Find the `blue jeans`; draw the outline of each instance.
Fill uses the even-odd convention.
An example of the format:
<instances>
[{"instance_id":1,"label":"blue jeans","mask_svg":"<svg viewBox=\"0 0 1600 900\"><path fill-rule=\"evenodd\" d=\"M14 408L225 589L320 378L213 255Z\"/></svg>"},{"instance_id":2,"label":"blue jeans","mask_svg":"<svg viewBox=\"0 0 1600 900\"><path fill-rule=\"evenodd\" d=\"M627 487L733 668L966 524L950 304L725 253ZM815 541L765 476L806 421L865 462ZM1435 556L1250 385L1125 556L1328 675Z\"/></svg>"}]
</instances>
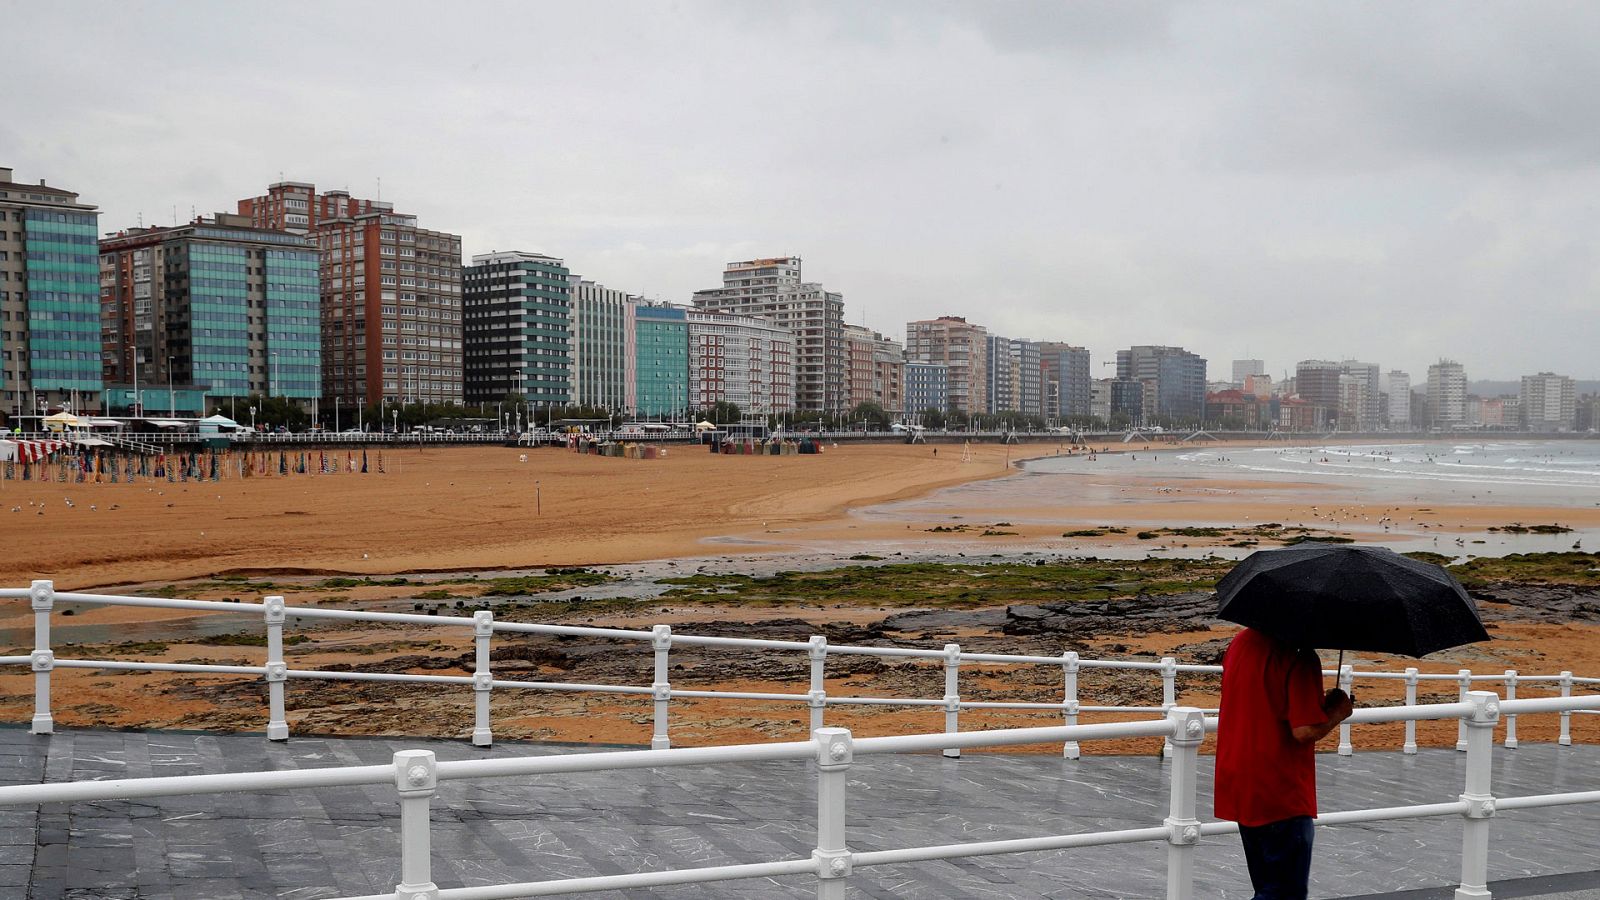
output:
<instances>
[{"instance_id":1,"label":"blue jeans","mask_svg":"<svg viewBox=\"0 0 1600 900\"><path fill-rule=\"evenodd\" d=\"M1255 891L1254 900L1306 900L1314 830L1310 816L1299 816L1255 827L1240 826L1240 834L1253 887Z\"/></svg>"}]
</instances>

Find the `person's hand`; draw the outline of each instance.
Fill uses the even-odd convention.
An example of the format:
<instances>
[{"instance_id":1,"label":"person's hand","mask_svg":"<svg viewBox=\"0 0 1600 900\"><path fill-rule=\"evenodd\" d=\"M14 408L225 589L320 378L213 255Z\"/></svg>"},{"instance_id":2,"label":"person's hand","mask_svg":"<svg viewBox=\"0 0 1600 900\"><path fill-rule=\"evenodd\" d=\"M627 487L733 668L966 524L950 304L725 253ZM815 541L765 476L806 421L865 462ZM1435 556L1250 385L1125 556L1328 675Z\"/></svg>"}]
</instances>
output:
<instances>
[{"instance_id":1,"label":"person's hand","mask_svg":"<svg viewBox=\"0 0 1600 900\"><path fill-rule=\"evenodd\" d=\"M1336 723L1342 722L1351 716L1354 708L1352 699L1341 688L1333 688L1326 693L1324 701L1324 709L1329 715L1331 720Z\"/></svg>"}]
</instances>

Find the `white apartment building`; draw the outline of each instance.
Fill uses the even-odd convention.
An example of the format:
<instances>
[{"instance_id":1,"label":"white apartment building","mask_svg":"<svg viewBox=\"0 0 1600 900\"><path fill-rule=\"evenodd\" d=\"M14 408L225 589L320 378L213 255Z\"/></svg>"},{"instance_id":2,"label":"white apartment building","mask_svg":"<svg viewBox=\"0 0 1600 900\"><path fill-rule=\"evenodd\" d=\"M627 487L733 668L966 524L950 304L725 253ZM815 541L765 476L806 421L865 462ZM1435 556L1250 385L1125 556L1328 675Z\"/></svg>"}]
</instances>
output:
<instances>
[{"instance_id":1,"label":"white apartment building","mask_svg":"<svg viewBox=\"0 0 1600 900\"><path fill-rule=\"evenodd\" d=\"M573 401L576 405L630 411L637 409L636 366L636 310L643 299L571 274L572 333L569 345L572 361Z\"/></svg>"},{"instance_id":2,"label":"white apartment building","mask_svg":"<svg viewBox=\"0 0 1600 900\"><path fill-rule=\"evenodd\" d=\"M1466 377L1464 368L1460 363L1442 358L1438 363L1429 366L1427 392L1433 428L1447 428L1468 423L1468 413L1466 399Z\"/></svg>"},{"instance_id":3,"label":"white apartment building","mask_svg":"<svg viewBox=\"0 0 1600 900\"><path fill-rule=\"evenodd\" d=\"M763 318L689 309L687 313L689 349L689 400L695 408L707 408L718 402L734 403L744 414L764 416L793 410L795 401L794 380L795 338L787 329Z\"/></svg>"},{"instance_id":4,"label":"white apartment building","mask_svg":"<svg viewBox=\"0 0 1600 900\"><path fill-rule=\"evenodd\" d=\"M724 269L722 287L695 292L693 306L704 311L763 318L787 329L795 338L795 405L798 410L836 412L847 409L846 353L842 294L825 290L821 284L803 281L800 257L792 256L729 262Z\"/></svg>"},{"instance_id":5,"label":"white apartment building","mask_svg":"<svg viewBox=\"0 0 1600 900\"><path fill-rule=\"evenodd\" d=\"M1411 381L1408 373L1398 370L1391 370L1382 377L1381 389L1388 397L1387 420L1391 426L1403 428L1410 426L1411 416Z\"/></svg>"},{"instance_id":6,"label":"white apartment building","mask_svg":"<svg viewBox=\"0 0 1600 900\"><path fill-rule=\"evenodd\" d=\"M1519 397L1519 408L1522 424L1532 431L1562 431L1571 429L1575 426L1576 406L1575 380L1567 376L1546 372L1535 375L1522 376Z\"/></svg>"}]
</instances>

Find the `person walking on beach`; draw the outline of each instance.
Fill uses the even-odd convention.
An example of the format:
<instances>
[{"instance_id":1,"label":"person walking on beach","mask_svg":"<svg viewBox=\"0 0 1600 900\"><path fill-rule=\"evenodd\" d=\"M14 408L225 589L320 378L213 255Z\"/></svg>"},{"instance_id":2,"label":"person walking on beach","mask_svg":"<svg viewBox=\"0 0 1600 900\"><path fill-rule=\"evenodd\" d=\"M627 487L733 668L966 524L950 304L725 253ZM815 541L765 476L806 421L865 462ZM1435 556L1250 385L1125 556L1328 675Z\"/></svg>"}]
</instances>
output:
<instances>
[{"instance_id":1,"label":"person walking on beach","mask_svg":"<svg viewBox=\"0 0 1600 900\"><path fill-rule=\"evenodd\" d=\"M1245 628L1232 640L1224 658L1215 777L1214 808L1217 818L1238 822L1255 900L1304 900L1307 895L1313 839L1312 818L1317 814L1314 745L1353 713L1352 700L1339 688L1323 693L1321 663L1313 651L1294 648L1254 628Z\"/></svg>"}]
</instances>

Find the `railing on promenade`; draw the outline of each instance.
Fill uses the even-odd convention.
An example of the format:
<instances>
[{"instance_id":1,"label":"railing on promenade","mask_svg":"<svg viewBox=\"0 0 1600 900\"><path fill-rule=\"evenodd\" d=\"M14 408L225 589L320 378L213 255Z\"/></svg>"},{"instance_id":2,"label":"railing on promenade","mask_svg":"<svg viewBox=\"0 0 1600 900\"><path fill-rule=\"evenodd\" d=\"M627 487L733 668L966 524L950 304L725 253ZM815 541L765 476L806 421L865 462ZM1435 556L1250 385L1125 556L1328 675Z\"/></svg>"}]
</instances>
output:
<instances>
[{"instance_id":1,"label":"railing on promenade","mask_svg":"<svg viewBox=\"0 0 1600 900\"><path fill-rule=\"evenodd\" d=\"M809 709L808 733L824 727L828 707L905 707L942 713L946 734L960 733L963 711L1004 710L1060 715L1067 726L1078 725L1081 714L1164 714L1179 705L1179 676L1216 676L1221 666L1181 664L1173 657L1151 660L1088 660L1071 650L1056 656L970 652L953 643L934 648L830 644L824 635L793 641L674 633L668 624L645 630L501 621L486 609L464 616L411 614L289 606L281 596L267 596L260 602L229 602L56 592L51 581L39 580L26 589L0 589L0 599L28 599L34 614L34 648L28 656L0 656L0 666L27 666L35 673L32 733L52 732L51 673L66 668L259 677L268 685L266 737L277 742L289 738L285 699L290 679L430 684L470 689L473 696L472 744L488 747L493 741L490 700L494 691L516 690L623 695L648 698L652 705L651 749L670 748L671 703L675 700L727 700L802 705ZM57 602L259 615L264 629L265 658L260 666L57 658L50 637L53 609ZM470 676L290 669L284 655L284 631L296 619L394 624L469 629L473 644L473 668ZM495 635L503 637L525 634L602 639L649 644L654 676L648 686L518 680L495 677L491 664ZM682 688L670 682L671 652L688 646L807 655L809 675L805 691L767 692ZM944 692L936 697L846 696L827 692L827 659L844 656L924 661L943 668ZM1461 702L1476 684L1503 685L1508 700L1515 699L1519 685L1543 685L1571 698L1575 687L1600 685L1600 678L1575 676L1571 671L1533 676L1512 670L1494 674L1442 673L1360 671L1349 664L1332 673L1348 692L1357 680L1404 680L1406 706L1416 706L1418 687L1424 682L1456 684ZM961 671L964 666L1042 666L1061 674L1061 701L978 701L962 695ZM1080 695L1079 674L1092 669L1146 674L1160 680L1160 705L1085 704ZM1340 725L1338 753L1353 753L1352 726L1358 719ZM1571 711L1560 711L1559 744L1571 745ZM1404 753L1416 753L1416 721L1406 721ZM1506 716L1505 747L1517 747L1516 715ZM1077 741L1063 741L1062 756L1076 759L1082 751ZM1466 751L1466 725L1458 727L1457 750ZM959 746L944 749L946 756L959 757ZM1162 753L1170 757L1173 744L1166 742Z\"/></svg>"},{"instance_id":2,"label":"railing on promenade","mask_svg":"<svg viewBox=\"0 0 1600 900\"><path fill-rule=\"evenodd\" d=\"M1236 833L1235 823L1198 819L1198 751L1206 733L1215 730L1217 720L1192 707L1174 707L1163 718L1124 722L855 739L847 728L819 728L805 741L682 749L661 749L439 762L431 750L404 750L394 754L392 764L329 768L0 786L0 806L95 802L215 793L394 784L399 808L400 864L394 891L344 900L486 900L804 875L814 876L819 900L842 900L854 870L873 866L1147 842L1166 843L1167 899L1194 899L1196 859L1204 836ZM719 866L441 889L432 880L431 803L441 781L539 776L715 764L804 760L815 764L817 805L814 849L808 857ZM851 851L846 838L849 775L857 756L1163 736L1173 746L1167 817L1146 827L861 852ZM1458 797L1432 803L1323 813L1315 824L1325 826L1456 815L1462 818L1461 877L1456 897L1488 897L1488 849L1493 817L1504 811L1600 802L1600 790L1497 798L1491 787L1493 731L1502 714L1600 712L1600 696L1503 700L1489 691L1470 691L1463 702L1364 709L1352 716L1359 724L1457 718L1468 733L1463 791Z\"/></svg>"}]
</instances>

